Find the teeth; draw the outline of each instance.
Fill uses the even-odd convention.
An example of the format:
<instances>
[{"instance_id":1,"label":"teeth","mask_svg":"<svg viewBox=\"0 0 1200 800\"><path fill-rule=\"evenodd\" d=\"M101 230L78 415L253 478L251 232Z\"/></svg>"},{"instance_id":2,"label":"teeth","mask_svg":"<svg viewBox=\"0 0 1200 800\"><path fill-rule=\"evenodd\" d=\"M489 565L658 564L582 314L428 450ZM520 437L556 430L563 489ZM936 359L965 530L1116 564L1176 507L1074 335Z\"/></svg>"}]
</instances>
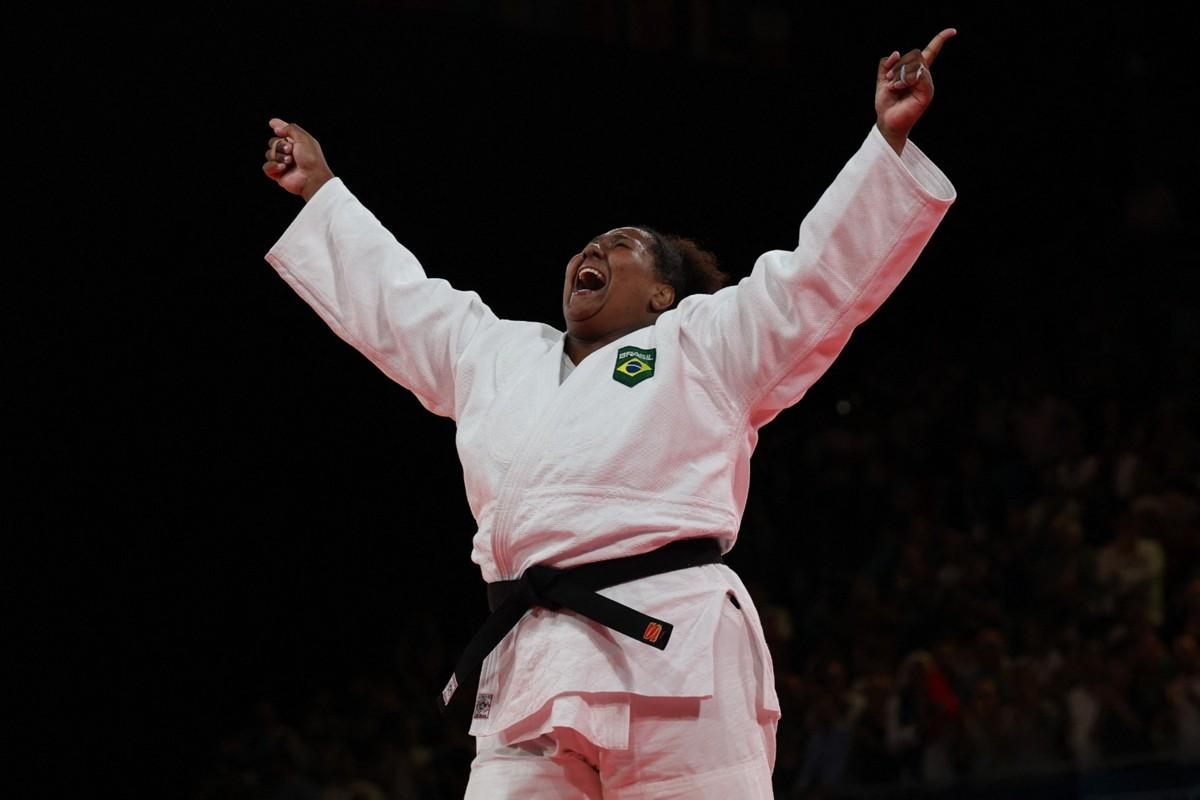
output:
<instances>
[{"instance_id":1,"label":"teeth","mask_svg":"<svg viewBox=\"0 0 1200 800\"><path fill-rule=\"evenodd\" d=\"M601 271L590 266L580 267L576 277L576 291L594 291L604 287L607 283L607 279Z\"/></svg>"}]
</instances>

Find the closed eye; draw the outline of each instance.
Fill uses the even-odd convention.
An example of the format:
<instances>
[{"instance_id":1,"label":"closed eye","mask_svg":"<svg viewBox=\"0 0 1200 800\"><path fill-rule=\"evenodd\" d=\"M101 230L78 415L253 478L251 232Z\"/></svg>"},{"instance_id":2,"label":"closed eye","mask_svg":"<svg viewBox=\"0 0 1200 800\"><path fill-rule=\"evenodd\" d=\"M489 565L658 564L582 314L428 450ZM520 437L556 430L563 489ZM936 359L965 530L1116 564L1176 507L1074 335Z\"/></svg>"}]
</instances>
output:
<instances>
[{"instance_id":1,"label":"closed eye","mask_svg":"<svg viewBox=\"0 0 1200 800\"><path fill-rule=\"evenodd\" d=\"M633 249L634 243L629 237L622 235L617 235L612 238L605 244L604 238L595 239L589 242L587 246L583 249L585 253L587 248L594 244L598 244L604 247L614 248L617 247L623 247L627 249Z\"/></svg>"}]
</instances>

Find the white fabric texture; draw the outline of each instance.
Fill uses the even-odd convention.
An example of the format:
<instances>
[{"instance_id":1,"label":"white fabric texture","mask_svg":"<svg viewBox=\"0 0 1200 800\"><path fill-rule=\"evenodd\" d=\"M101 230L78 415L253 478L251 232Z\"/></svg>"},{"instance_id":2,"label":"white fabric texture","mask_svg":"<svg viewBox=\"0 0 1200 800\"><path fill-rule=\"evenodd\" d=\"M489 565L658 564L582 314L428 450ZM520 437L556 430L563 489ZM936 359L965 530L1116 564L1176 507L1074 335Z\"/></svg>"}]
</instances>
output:
<instances>
[{"instance_id":1,"label":"white fabric texture","mask_svg":"<svg viewBox=\"0 0 1200 800\"><path fill-rule=\"evenodd\" d=\"M487 582L516 578L533 563L564 567L651 551L674 540L703 536L719 538L725 551L733 547L746 501L750 462L760 427L800 398L840 353L854 329L878 307L906 274L956 196L952 184L911 141L899 158L875 128L802 222L797 249L761 255L748 278L715 294L689 297L648 326L592 353L560 382L564 336L548 325L499 319L476 295L432 278L337 178L320 188L266 258L333 330L436 413L454 418L468 501L478 525L471 554ZM495 735L538 713L554 698L571 693L625 693L653 697L711 697L711 651L724 597L731 590L742 600L768 675L760 697L763 712L778 716L779 708L759 619L737 575L720 564L671 574L667 573L603 591L609 597L677 626L664 652L629 639L571 613L529 612L484 663L474 735ZM617 352L626 345L656 352L654 375L630 387L613 379ZM591 733L597 746L618 747L628 738L628 724L596 714Z\"/></svg>"},{"instance_id":2,"label":"white fabric texture","mask_svg":"<svg viewBox=\"0 0 1200 800\"><path fill-rule=\"evenodd\" d=\"M550 702L549 709L502 735L480 737L465 800L509 798L604 798L608 800L663 800L670 798L694 800L770 800L777 717L759 712L761 687L767 676L753 630L743 612L727 599L722 605L712 653L714 689L712 698L647 698L625 695L586 696L562 695ZM594 718L607 715L625 717L628 742L617 750L599 747L578 729L591 725Z\"/></svg>"}]
</instances>

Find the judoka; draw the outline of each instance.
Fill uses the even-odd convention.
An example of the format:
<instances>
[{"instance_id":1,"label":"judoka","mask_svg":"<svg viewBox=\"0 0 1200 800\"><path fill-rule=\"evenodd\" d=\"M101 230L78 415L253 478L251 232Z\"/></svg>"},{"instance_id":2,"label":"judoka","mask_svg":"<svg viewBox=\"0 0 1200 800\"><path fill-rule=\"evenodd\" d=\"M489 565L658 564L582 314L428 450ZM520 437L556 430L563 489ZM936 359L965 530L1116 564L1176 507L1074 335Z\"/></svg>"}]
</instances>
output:
<instances>
[{"instance_id":1,"label":"judoka","mask_svg":"<svg viewBox=\"0 0 1200 800\"><path fill-rule=\"evenodd\" d=\"M495 611L441 694L450 703L466 671L482 662L471 730L478 742L467 792L468 798L769 798L780 709L760 620L743 583L719 558L735 544L747 496L750 459L761 427L799 399L840 353L854 329L879 307L913 264L957 195L950 181L907 137L934 95L930 67L954 29L946 29L921 50L890 54L878 63L875 96L876 124L801 225L796 249L762 254L748 277L724 289L712 260L688 241L641 227L617 227L590 240L566 264L562 295L565 331L543 324L499 319L477 295L432 277L332 173L316 140L298 125L274 118L264 172L307 203L266 259L328 325L436 414L453 418L470 508L478 525L472 547Z\"/></svg>"}]
</instances>

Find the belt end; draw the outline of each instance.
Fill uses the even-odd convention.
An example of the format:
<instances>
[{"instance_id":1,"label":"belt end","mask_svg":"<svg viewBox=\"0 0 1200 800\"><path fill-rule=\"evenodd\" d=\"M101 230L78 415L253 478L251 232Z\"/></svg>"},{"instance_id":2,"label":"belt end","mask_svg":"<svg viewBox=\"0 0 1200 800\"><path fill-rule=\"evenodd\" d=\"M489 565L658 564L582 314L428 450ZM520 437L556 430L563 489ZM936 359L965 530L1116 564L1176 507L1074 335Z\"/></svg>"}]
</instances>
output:
<instances>
[{"instance_id":1,"label":"belt end","mask_svg":"<svg viewBox=\"0 0 1200 800\"><path fill-rule=\"evenodd\" d=\"M653 620L648 623L641 636L641 641L659 649L664 651L673 631L673 625L669 623L657 620Z\"/></svg>"},{"instance_id":2,"label":"belt end","mask_svg":"<svg viewBox=\"0 0 1200 800\"><path fill-rule=\"evenodd\" d=\"M453 696L459 685L456 674L452 674L449 681L441 693L440 700L440 706L443 713L448 706Z\"/></svg>"}]
</instances>

